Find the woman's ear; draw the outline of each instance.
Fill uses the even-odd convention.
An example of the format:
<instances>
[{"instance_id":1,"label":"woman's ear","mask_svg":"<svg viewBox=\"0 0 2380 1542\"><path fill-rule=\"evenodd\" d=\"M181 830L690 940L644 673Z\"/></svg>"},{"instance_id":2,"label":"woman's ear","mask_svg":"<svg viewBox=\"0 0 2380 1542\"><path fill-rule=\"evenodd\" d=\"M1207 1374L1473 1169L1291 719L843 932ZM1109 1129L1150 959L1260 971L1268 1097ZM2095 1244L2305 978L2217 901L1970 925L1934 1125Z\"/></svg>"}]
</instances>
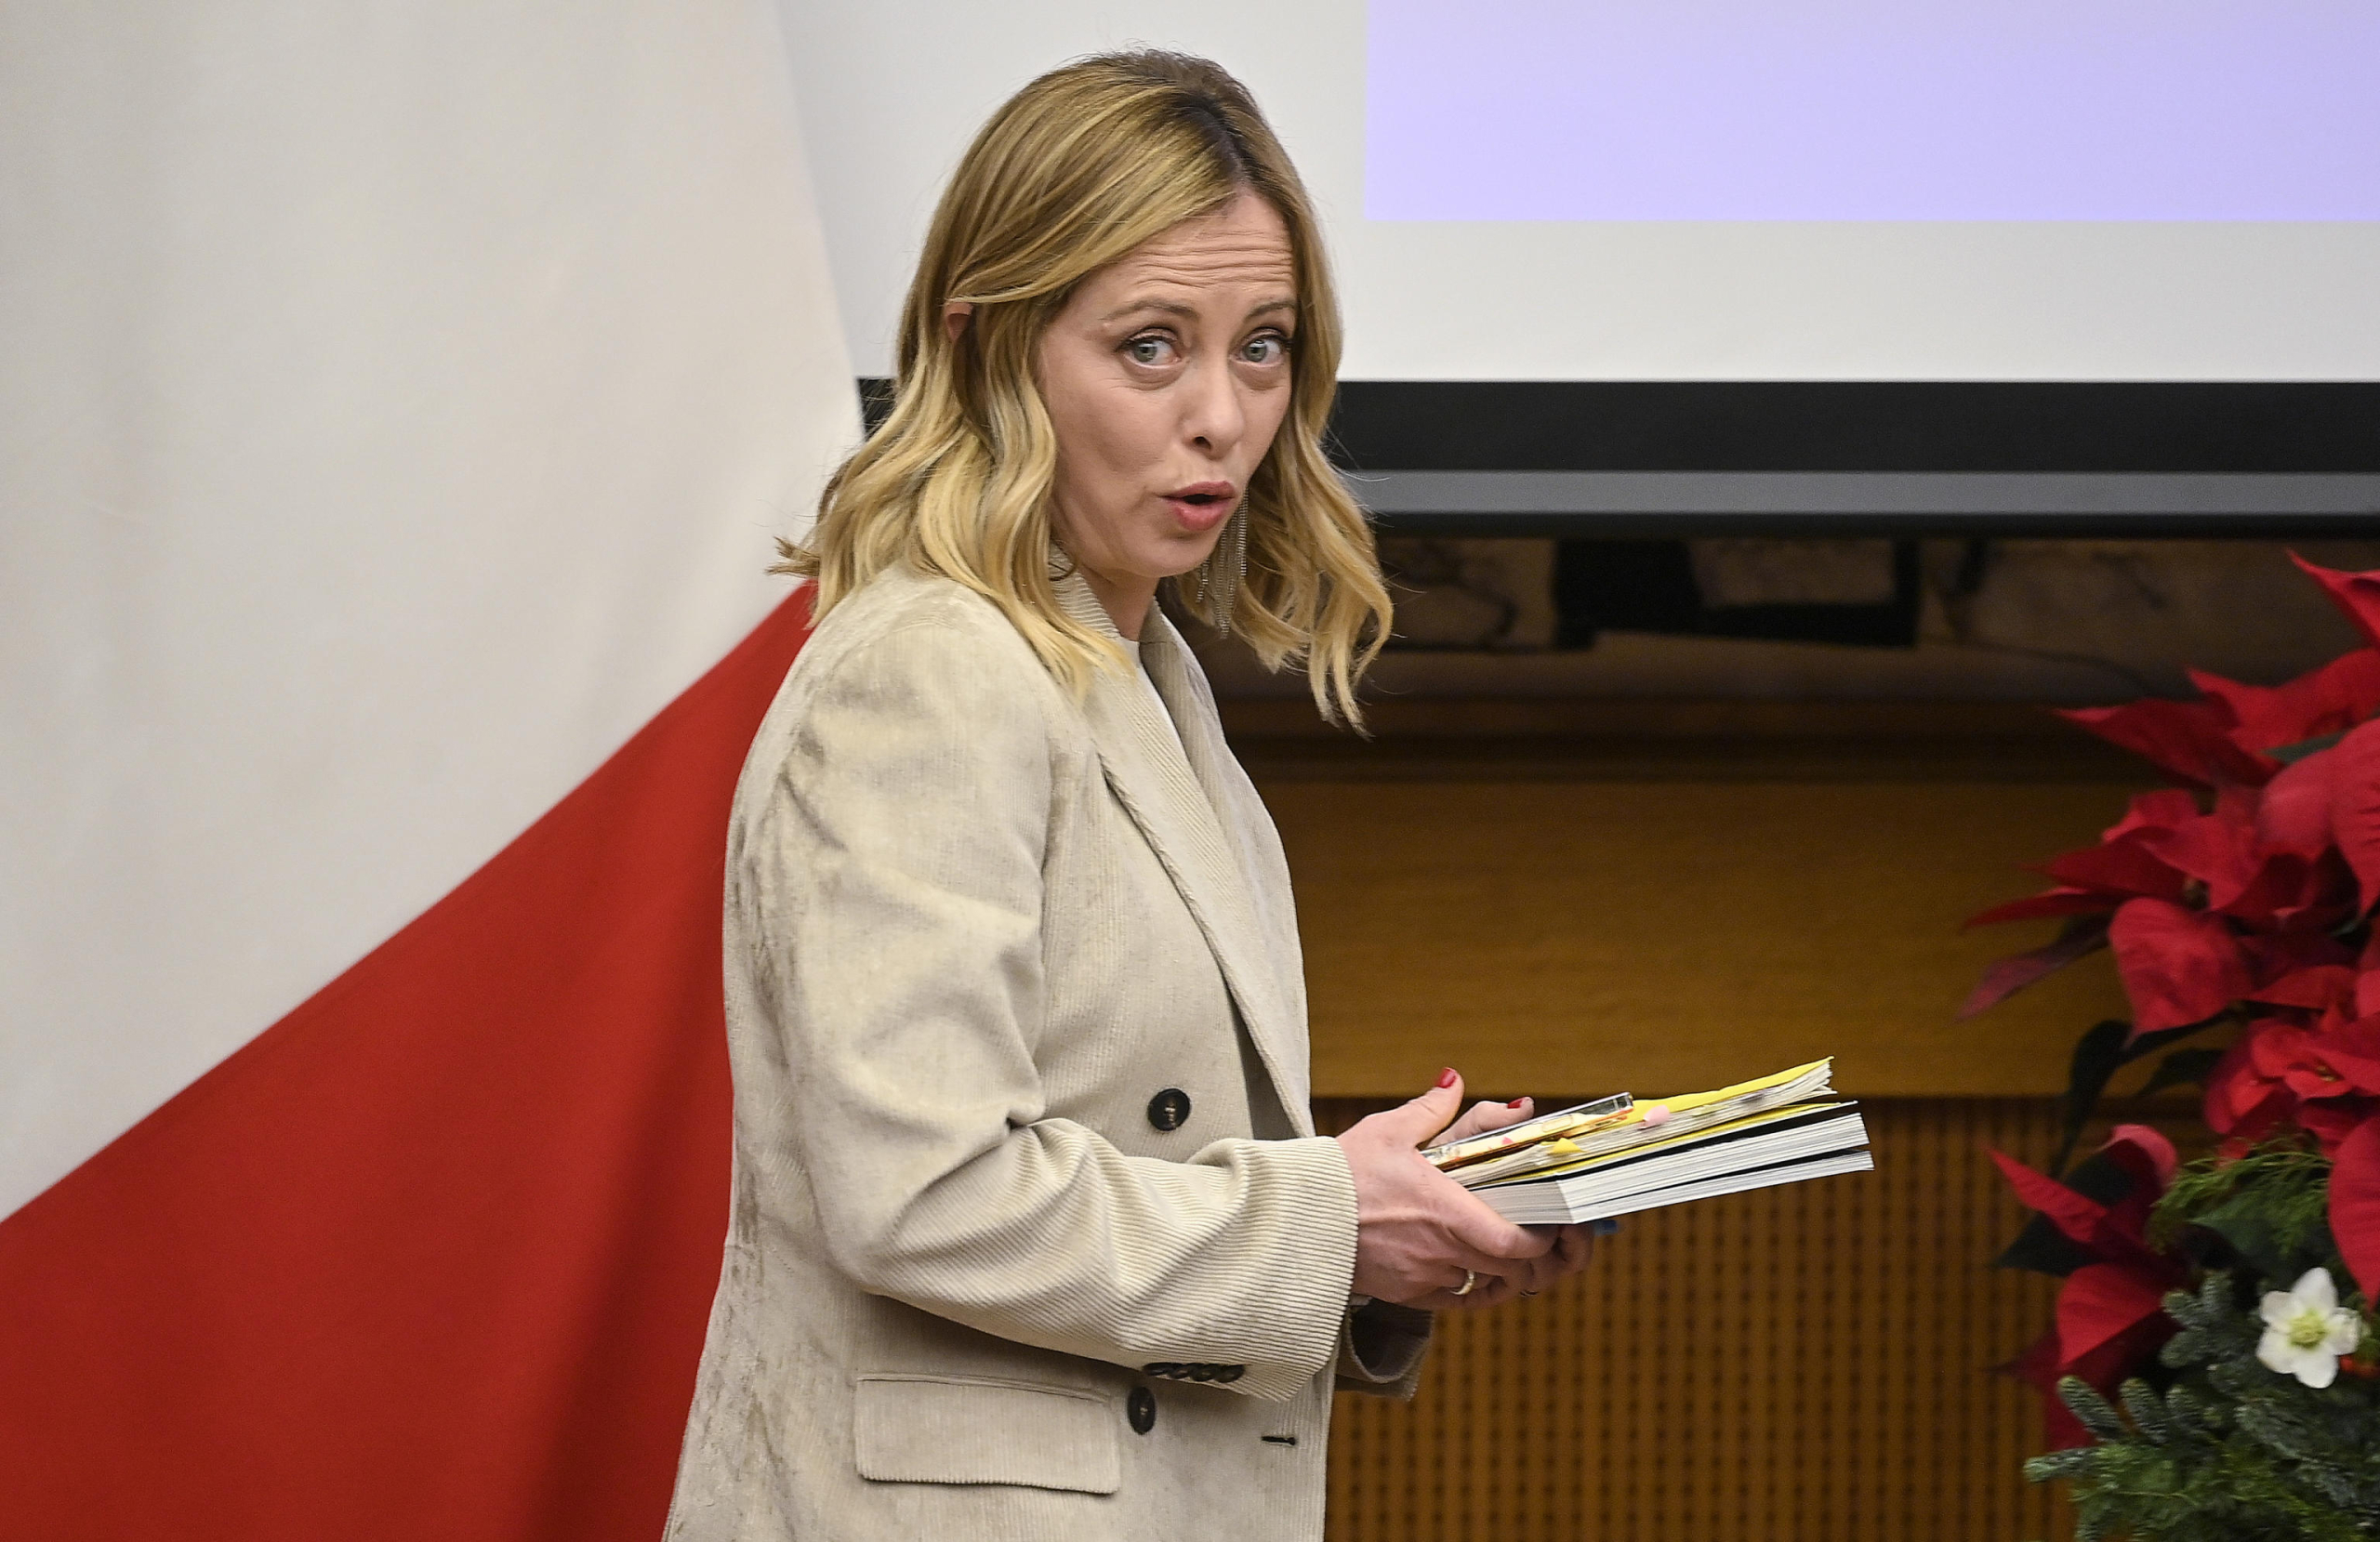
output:
<instances>
[{"instance_id":1,"label":"woman's ear","mask_svg":"<svg viewBox=\"0 0 2380 1542\"><path fill-rule=\"evenodd\" d=\"M947 340L955 344L968 325L974 308L972 302L953 300L945 306L942 318Z\"/></svg>"}]
</instances>

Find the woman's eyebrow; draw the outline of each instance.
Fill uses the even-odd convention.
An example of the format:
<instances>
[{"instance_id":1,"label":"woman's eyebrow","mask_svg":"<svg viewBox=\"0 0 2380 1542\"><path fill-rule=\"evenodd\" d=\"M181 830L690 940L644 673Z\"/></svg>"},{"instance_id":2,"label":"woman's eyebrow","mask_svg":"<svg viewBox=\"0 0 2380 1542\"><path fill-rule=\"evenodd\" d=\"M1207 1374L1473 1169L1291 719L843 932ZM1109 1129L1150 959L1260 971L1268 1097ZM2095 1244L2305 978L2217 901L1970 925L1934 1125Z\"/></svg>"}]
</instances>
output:
<instances>
[{"instance_id":1,"label":"woman's eyebrow","mask_svg":"<svg viewBox=\"0 0 2380 1542\"><path fill-rule=\"evenodd\" d=\"M1151 297L1134 298L1098 318L1103 324L1131 315L1151 312L1186 319L1197 319L1197 308L1185 302ZM1296 303L1293 297L1282 297L1263 300L1251 307L1247 315L1250 318L1280 310L1296 311Z\"/></svg>"},{"instance_id":2,"label":"woman's eyebrow","mask_svg":"<svg viewBox=\"0 0 2380 1542\"><path fill-rule=\"evenodd\" d=\"M1132 299L1100 317L1102 323L1111 322L1135 313L1153 312L1190 319L1196 319L1197 308L1184 302L1157 299L1153 297Z\"/></svg>"}]
</instances>

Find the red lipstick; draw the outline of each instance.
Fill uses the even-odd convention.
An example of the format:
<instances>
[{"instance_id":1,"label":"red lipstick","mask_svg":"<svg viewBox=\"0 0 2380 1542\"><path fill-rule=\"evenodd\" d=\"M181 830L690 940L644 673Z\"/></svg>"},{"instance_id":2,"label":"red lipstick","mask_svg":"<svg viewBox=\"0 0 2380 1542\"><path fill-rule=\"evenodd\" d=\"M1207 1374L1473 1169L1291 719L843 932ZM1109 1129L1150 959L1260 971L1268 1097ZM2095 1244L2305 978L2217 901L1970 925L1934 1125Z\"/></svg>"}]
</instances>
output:
<instances>
[{"instance_id":1,"label":"red lipstick","mask_svg":"<svg viewBox=\"0 0 2380 1542\"><path fill-rule=\"evenodd\" d=\"M1202 533L1221 523L1237 505L1237 490L1232 482L1220 481L1209 481L1190 484L1161 495L1186 533Z\"/></svg>"}]
</instances>

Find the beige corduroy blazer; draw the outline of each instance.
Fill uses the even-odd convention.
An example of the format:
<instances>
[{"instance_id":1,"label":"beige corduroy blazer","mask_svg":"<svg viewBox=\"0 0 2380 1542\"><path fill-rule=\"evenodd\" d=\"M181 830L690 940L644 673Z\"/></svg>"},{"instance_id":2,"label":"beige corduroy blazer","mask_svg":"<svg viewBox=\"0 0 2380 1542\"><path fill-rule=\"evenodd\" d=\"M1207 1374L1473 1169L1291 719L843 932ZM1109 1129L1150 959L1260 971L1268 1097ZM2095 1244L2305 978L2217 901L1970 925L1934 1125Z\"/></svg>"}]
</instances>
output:
<instances>
[{"instance_id":1,"label":"beige corduroy blazer","mask_svg":"<svg viewBox=\"0 0 2380 1542\"><path fill-rule=\"evenodd\" d=\"M1344 1382L1410 1394L1428 1315L1379 1307L1348 1312L1356 1213L1344 1155L1310 1123L1304 993L1288 874L1275 828L1224 743L1203 675L1173 629L1153 611L1138 650L1163 705L1136 678L1103 673L1080 702L1057 684L995 606L955 583L896 569L839 604L802 651L757 735L733 806L725 920L727 1013L736 1103L731 1226L667 1535L682 1542L1213 1538L1311 1542L1321 1535L1326 1438L1334 1369ZM1079 577L1059 586L1068 613L1123 643Z\"/></svg>"}]
</instances>

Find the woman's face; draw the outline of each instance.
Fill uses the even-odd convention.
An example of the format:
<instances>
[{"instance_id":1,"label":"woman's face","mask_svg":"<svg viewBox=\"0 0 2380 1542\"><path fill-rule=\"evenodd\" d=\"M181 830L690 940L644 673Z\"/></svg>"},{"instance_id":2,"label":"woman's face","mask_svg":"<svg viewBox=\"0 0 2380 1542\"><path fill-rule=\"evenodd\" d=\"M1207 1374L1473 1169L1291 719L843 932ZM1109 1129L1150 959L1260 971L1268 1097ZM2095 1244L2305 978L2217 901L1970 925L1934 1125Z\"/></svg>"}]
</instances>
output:
<instances>
[{"instance_id":1,"label":"woman's face","mask_svg":"<svg viewBox=\"0 0 2380 1542\"><path fill-rule=\"evenodd\" d=\"M1053 514L1056 536L1129 636L1133 634L1159 579L1186 573L1207 558L1289 408L1296 297L1291 247L1283 219L1264 199L1245 191L1217 213L1181 223L1083 281L1048 327L1038 347L1038 379L1058 442Z\"/></svg>"}]
</instances>

